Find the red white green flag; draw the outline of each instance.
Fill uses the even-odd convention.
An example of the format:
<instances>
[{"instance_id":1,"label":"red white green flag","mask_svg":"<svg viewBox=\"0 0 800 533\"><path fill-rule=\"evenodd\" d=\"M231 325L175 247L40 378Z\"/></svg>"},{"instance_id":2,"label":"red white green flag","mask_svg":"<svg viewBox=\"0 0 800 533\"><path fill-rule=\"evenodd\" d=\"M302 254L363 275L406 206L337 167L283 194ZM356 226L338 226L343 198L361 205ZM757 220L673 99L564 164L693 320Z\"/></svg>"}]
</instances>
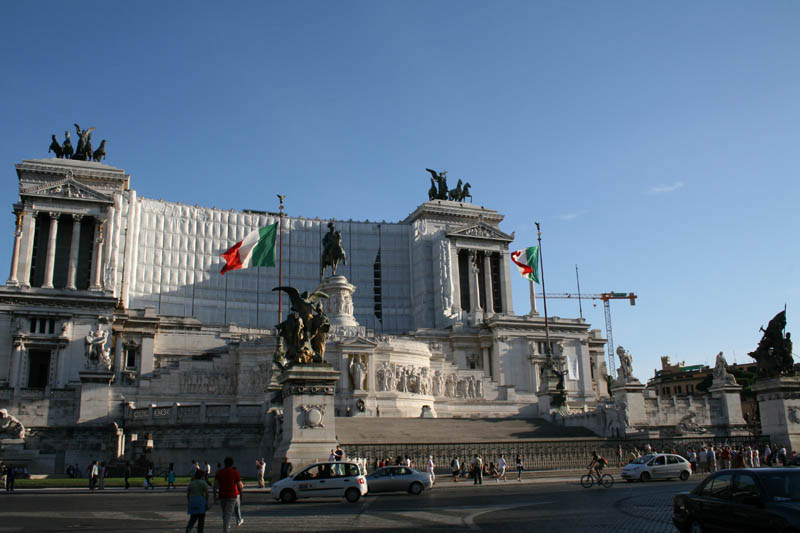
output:
<instances>
[{"instance_id":1,"label":"red white green flag","mask_svg":"<svg viewBox=\"0 0 800 533\"><path fill-rule=\"evenodd\" d=\"M231 270L262 266L275 266L275 247L278 224L277 222L271 225L258 229L250 233L241 241L235 244L221 255L226 262L221 271L222 275Z\"/></svg>"},{"instance_id":2,"label":"red white green flag","mask_svg":"<svg viewBox=\"0 0 800 533\"><path fill-rule=\"evenodd\" d=\"M539 260L539 246L533 246L522 250L518 250L511 253L511 259L517 266L521 275L529 280L539 283Z\"/></svg>"}]
</instances>

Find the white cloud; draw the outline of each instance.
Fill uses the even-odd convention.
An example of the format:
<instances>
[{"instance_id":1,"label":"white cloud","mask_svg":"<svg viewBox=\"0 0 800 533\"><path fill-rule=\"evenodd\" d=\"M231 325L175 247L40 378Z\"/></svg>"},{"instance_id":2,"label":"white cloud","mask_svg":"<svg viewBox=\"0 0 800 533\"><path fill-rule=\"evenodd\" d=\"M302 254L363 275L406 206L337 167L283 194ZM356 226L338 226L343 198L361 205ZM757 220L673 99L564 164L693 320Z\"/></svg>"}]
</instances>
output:
<instances>
[{"instance_id":1,"label":"white cloud","mask_svg":"<svg viewBox=\"0 0 800 533\"><path fill-rule=\"evenodd\" d=\"M661 184L650 189L650 193L655 194L673 192L684 187L684 182L678 181L670 185L665 185Z\"/></svg>"},{"instance_id":2,"label":"white cloud","mask_svg":"<svg viewBox=\"0 0 800 533\"><path fill-rule=\"evenodd\" d=\"M580 211L571 213L564 214L559 216L559 219L563 221L567 221L575 219L580 216L581 216L587 212L588 211Z\"/></svg>"}]
</instances>

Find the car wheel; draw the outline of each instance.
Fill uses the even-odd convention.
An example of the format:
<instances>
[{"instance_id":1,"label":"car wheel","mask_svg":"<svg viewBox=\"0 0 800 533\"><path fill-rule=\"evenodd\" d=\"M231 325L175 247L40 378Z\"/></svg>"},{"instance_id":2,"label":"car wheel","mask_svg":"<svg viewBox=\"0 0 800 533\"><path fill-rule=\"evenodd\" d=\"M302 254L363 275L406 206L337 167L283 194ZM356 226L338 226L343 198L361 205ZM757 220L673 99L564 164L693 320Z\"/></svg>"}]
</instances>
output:
<instances>
[{"instance_id":1,"label":"car wheel","mask_svg":"<svg viewBox=\"0 0 800 533\"><path fill-rule=\"evenodd\" d=\"M360 499L361 495L360 491L358 489L351 487L345 493L345 497L349 503L354 503Z\"/></svg>"},{"instance_id":2,"label":"car wheel","mask_svg":"<svg viewBox=\"0 0 800 533\"><path fill-rule=\"evenodd\" d=\"M689 480L690 474L688 471L683 471L682 473L681 471L680 478L683 481Z\"/></svg>"},{"instance_id":3,"label":"car wheel","mask_svg":"<svg viewBox=\"0 0 800 533\"><path fill-rule=\"evenodd\" d=\"M286 503L292 503L296 501L296 495L294 491L290 489L284 489L280 494L280 498L281 502Z\"/></svg>"},{"instance_id":4,"label":"car wheel","mask_svg":"<svg viewBox=\"0 0 800 533\"><path fill-rule=\"evenodd\" d=\"M640 476L640 481L645 482L649 481L651 478L651 474L650 476L649 472L644 471L646 472L642 472Z\"/></svg>"},{"instance_id":5,"label":"car wheel","mask_svg":"<svg viewBox=\"0 0 800 533\"><path fill-rule=\"evenodd\" d=\"M691 533L703 533L704 529L700 523L696 521L692 521L690 525L689 524L688 532Z\"/></svg>"},{"instance_id":6,"label":"car wheel","mask_svg":"<svg viewBox=\"0 0 800 533\"><path fill-rule=\"evenodd\" d=\"M410 485L409 490L410 493L415 495L419 495L423 492L423 488L422 484L418 482L415 482Z\"/></svg>"}]
</instances>

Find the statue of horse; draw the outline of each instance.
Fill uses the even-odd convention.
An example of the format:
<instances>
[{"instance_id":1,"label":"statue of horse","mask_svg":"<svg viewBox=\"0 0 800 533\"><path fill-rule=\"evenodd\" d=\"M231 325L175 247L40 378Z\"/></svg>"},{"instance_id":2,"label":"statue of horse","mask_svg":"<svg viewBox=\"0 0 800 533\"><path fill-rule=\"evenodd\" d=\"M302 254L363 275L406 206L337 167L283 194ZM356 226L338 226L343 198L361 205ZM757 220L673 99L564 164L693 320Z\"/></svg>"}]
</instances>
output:
<instances>
[{"instance_id":1,"label":"statue of horse","mask_svg":"<svg viewBox=\"0 0 800 533\"><path fill-rule=\"evenodd\" d=\"M64 158L72 158L74 151L70 138L70 134L69 131L65 131L65 140L62 146L62 150Z\"/></svg>"},{"instance_id":2,"label":"statue of horse","mask_svg":"<svg viewBox=\"0 0 800 533\"><path fill-rule=\"evenodd\" d=\"M63 158L63 151L60 144L58 142L55 134L53 134L51 143L48 152L54 152L57 158Z\"/></svg>"},{"instance_id":3,"label":"statue of horse","mask_svg":"<svg viewBox=\"0 0 800 533\"><path fill-rule=\"evenodd\" d=\"M462 179L458 179L457 186L453 189L449 190L448 195L448 199L452 201L461 201L462 197Z\"/></svg>"},{"instance_id":4,"label":"statue of horse","mask_svg":"<svg viewBox=\"0 0 800 533\"><path fill-rule=\"evenodd\" d=\"M786 311L781 311L769 322L766 330L762 327L764 334L756 350L747 354L756 360L758 376L770 378L779 376L783 374L789 375L793 374L793 361L791 357L791 342L789 333L784 337L783 331L786 325Z\"/></svg>"},{"instance_id":5,"label":"statue of horse","mask_svg":"<svg viewBox=\"0 0 800 533\"><path fill-rule=\"evenodd\" d=\"M105 147L106 141L107 140L103 139L98 149L93 153L92 157L95 162L100 162L101 160L106 158L106 154Z\"/></svg>"},{"instance_id":6,"label":"statue of horse","mask_svg":"<svg viewBox=\"0 0 800 533\"><path fill-rule=\"evenodd\" d=\"M323 250L320 263L320 278L323 279L325 268L330 265L332 269L332 275L336 275L336 270L340 261L346 265L346 254L343 248L341 232L334 229L334 223L329 221L328 225L329 231L323 238Z\"/></svg>"},{"instance_id":7,"label":"statue of horse","mask_svg":"<svg viewBox=\"0 0 800 533\"><path fill-rule=\"evenodd\" d=\"M431 182L431 187L428 192L429 200L430 201L436 199L437 194L438 190L437 192L436 184L433 177L430 178Z\"/></svg>"},{"instance_id":8,"label":"statue of horse","mask_svg":"<svg viewBox=\"0 0 800 533\"><path fill-rule=\"evenodd\" d=\"M461 197L459 201L463 201L467 198L471 199L470 200L470 203L472 203L473 198L471 194L470 193L470 188L471 186L469 182L468 182L463 185L463 187L461 193Z\"/></svg>"}]
</instances>

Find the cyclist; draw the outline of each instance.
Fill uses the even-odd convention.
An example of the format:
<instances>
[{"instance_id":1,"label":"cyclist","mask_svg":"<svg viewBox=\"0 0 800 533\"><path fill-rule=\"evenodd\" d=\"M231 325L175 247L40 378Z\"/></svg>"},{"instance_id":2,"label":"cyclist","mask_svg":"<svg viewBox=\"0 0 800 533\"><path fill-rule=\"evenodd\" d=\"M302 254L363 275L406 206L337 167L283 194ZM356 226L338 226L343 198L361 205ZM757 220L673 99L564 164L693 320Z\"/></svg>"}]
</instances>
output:
<instances>
[{"instance_id":1,"label":"cyclist","mask_svg":"<svg viewBox=\"0 0 800 533\"><path fill-rule=\"evenodd\" d=\"M589 468L590 472L593 468L597 475L598 482L602 477L602 469L609 464L606 459L599 455L596 451L592 451L593 458L588 468Z\"/></svg>"}]
</instances>

